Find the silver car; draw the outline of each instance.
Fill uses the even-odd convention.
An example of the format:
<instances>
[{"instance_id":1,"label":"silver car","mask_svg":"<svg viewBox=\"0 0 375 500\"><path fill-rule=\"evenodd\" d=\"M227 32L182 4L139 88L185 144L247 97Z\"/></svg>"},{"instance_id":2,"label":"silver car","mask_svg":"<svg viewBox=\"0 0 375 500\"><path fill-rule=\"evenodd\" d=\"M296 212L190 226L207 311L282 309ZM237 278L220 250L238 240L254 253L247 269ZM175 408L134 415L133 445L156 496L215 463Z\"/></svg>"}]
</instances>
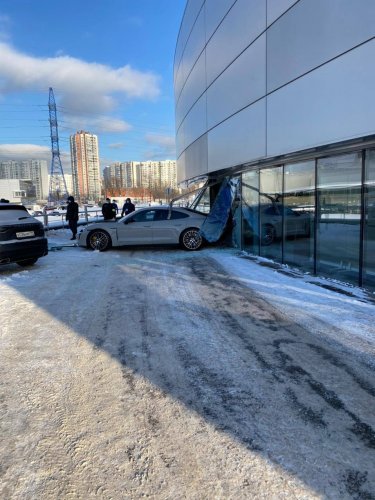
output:
<instances>
[{"instance_id":1,"label":"silver car","mask_svg":"<svg viewBox=\"0 0 375 500\"><path fill-rule=\"evenodd\" d=\"M200 233L200 228L206 218L205 214L186 208L170 208L166 206L159 206L140 209L116 221L106 221L90 224L83 229L78 235L78 245L84 247L104 251L112 247L139 245L178 244L187 250L198 250L203 245L203 239Z\"/></svg>"}]
</instances>

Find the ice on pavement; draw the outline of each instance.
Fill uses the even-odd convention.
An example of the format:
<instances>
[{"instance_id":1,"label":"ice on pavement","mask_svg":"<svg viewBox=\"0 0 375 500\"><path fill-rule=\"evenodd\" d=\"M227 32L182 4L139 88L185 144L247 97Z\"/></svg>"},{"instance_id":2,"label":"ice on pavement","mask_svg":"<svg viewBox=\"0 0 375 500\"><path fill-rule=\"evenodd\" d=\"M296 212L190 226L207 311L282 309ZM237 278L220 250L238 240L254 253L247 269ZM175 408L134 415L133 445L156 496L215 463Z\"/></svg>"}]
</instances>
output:
<instances>
[{"instance_id":1,"label":"ice on pavement","mask_svg":"<svg viewBox=\"0 0 375 500\"><path fill-rule=\"evenodd\" d=\"M272 266L272 261L259 257L254 257L237 249L220 247L208 247L200 251L213 258L232 274L237 277L247 286L291 319L307 328L318 335L324 335L340 341L344 345L370 353L375 353L375 328L374 324L375 300L374 294L357 287L320 277L316 277L293 270L284 265ZM49 231L48 236L50 248L58 248L62 246L61 250L50 251L49 255L41 259L37 265L64 266L69 268L80 265L80 261L89 259L93 252L75 246L75 242L70 241L71 232L67 229ZM32 270L22 270L9 265L0 270L0 283L15 280L26 279ZM92 276L87 274L87 282L82 281L76 285L86 291L92 284ZM43 274L40 278L40 286L43 286ZM58 287L64 287L64 283L60 281ZM171 257L166 253L166 261Z\"/></svg>"}]
</instances>

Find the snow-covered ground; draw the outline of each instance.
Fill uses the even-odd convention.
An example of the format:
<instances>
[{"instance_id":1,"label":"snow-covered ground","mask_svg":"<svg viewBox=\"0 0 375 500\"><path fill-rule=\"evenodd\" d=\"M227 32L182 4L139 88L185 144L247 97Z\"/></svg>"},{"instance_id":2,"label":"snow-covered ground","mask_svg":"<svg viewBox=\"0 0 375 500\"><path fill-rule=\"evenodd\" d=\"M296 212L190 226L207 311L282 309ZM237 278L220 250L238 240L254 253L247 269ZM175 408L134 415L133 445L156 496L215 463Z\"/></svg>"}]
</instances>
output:
<instances>
[{"instance_id":1,"label":"snow-covered ground","mask_svg":"<svg viewBox=\"0 0 375 500\"><path fill-rule=\"evenodd\" d=\"M312 276L284 265L280 265L264 258L251 256L245 252L226 249L219 251L214 250L211 255L230 272L239 277L242 282L263 297L267 301L296 322L318 335L323 334L361 352L368 352L375 356L375 294L357 287L330 279Z\"/></svg>"},{"instance_id":2,"label":"snow-covered ground","mask_svg":"<svg viewBox=\"0 0 375 500\"><path fill-rule=\"evenodd\" d=\"M147 248L115 249L100 254L72 245L69 229L49 232L50 253L29 270L12 265L0 268L0 497L5 499L108 498L203 499L296 498L372 499L375 495L375 336L373 295L354 287L308 276L265 260L253 258L234 249L209 247L193 253L173 248Z\"/></svg>"}]
</instances>

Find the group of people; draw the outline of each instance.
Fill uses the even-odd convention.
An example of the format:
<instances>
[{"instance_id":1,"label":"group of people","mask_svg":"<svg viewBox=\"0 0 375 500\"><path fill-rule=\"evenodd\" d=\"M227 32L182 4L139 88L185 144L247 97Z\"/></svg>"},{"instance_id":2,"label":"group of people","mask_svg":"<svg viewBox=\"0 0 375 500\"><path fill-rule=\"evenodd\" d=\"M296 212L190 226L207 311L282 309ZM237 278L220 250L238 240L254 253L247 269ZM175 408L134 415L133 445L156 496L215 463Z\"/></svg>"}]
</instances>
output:
<instances>
[{"instance_id":1,"label":"group of people","mask_svg":"<svg viewBox=\"0 0 375 500\"><path fill-rule=\"evenodd\" d=\"M69 196L67 199L66 220L72 233L71 241L76 239L77 229L79 217L79 207L73 196ZM102 206L102 213L105 221L116 220L116 215L117 217L119 211L117 203L114 200L111 202L110 198L106 198L105 202ZM122 208L121 217L129 214L135 211L135 205L132 203L130 198L127 198Z\"/></svg>"},{"instance_id":2,"label":"group of people","mask_svg":"<svg viewBox=\"0 0 375 500\"><path fill-rule=\"evenodd\" d=\"M111 201L108 197L105 202L102 206L102 213L105 220L115 220L119 212L118 206L115 200ZM130 198L127 198L124 204L122 209L121 216L122 217L131 213L135 210L135 205L132 203Z\"/></svg>"}]
</instances>

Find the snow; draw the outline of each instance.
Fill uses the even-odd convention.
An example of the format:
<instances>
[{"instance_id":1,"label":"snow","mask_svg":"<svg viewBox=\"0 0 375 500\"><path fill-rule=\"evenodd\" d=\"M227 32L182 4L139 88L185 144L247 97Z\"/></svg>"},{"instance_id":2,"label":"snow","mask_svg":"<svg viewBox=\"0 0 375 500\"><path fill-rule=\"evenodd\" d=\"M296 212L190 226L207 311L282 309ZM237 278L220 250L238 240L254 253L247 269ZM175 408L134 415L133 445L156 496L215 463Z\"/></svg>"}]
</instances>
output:
<instances>
[{"instance_id":1,"label":"snow","mask_svg":"<svg viewBox=\"0 0 375 500\"><path fill-rule=\"evenodd\" d=\"M374 325L375 299L374 294L360 288L330 279L315 277L290 268L285 265L279 265L268 259L251 255L233 248L211 247L203 250L205 254L214 259L228 271L240 279L243 284L253 290L280 311L315 334L327 336L361 352L375 353L375 329ZM68 229L51 229L48 233L49 248L53 248L47 257L40 260L38 265L43 266L47 261L51 268L55 265L69 266L74 259L74 266L78 266L92 256L92 252L76 248L76 243L69 240L71 233ZM23 270L12 265L0 268L0 284L10 284L15 280L27 279L32 273L34 287L43 287L44 275L35 269ZM92 277L87 274L87 282L81 282L76 285L85 290L90 286ZM61 247L64 249L60 252L54 250ZM59 287L64 287L64 283L59 282ZM6 317L2 320L7 321Z\"/></svg>"},{"instance_id":2,"label":"snow","mask_svg":"<svg viewBox=\"0 0 375 500\"><path fill-rule=\"evenodd\" d=\"M13 265L0 267L0 404L1 439L0 498L208 498L244 500L248 498L371 498L375 489L374 461L375 433L373 370L375 341L373 296L358 288L310 276L268 260L256 258L238 250L218 246L191 253L172 248L135 248L96 252L75 246L68 229L48 231L50 253L29 270Z\"/></svg>"},{"instance_id":3,"label":"snow","mask_svg":"<svg viewBox=\"0 0 375 500\"><path fill-rule=\"evenodd\" d=\"M336 340L340 340L346 346L357 349L361 352L370 352L375 355L375 327L374 323L375 303L374 295L360 288L333 280L312 276L290 268L284 265L276 265L277 269L267 268L264 264L272 266L273 262L267 259L259 257L253 257L245 253L227 249L223 251L212 251L212 256L228 270L235 275L247 286L255 291L283 313L312 332L318 334L322 334ZM329 290L322 287L330 287L337 290ZM290 277L282 273L289 272Z\"/></svg>"}]
</instances>

